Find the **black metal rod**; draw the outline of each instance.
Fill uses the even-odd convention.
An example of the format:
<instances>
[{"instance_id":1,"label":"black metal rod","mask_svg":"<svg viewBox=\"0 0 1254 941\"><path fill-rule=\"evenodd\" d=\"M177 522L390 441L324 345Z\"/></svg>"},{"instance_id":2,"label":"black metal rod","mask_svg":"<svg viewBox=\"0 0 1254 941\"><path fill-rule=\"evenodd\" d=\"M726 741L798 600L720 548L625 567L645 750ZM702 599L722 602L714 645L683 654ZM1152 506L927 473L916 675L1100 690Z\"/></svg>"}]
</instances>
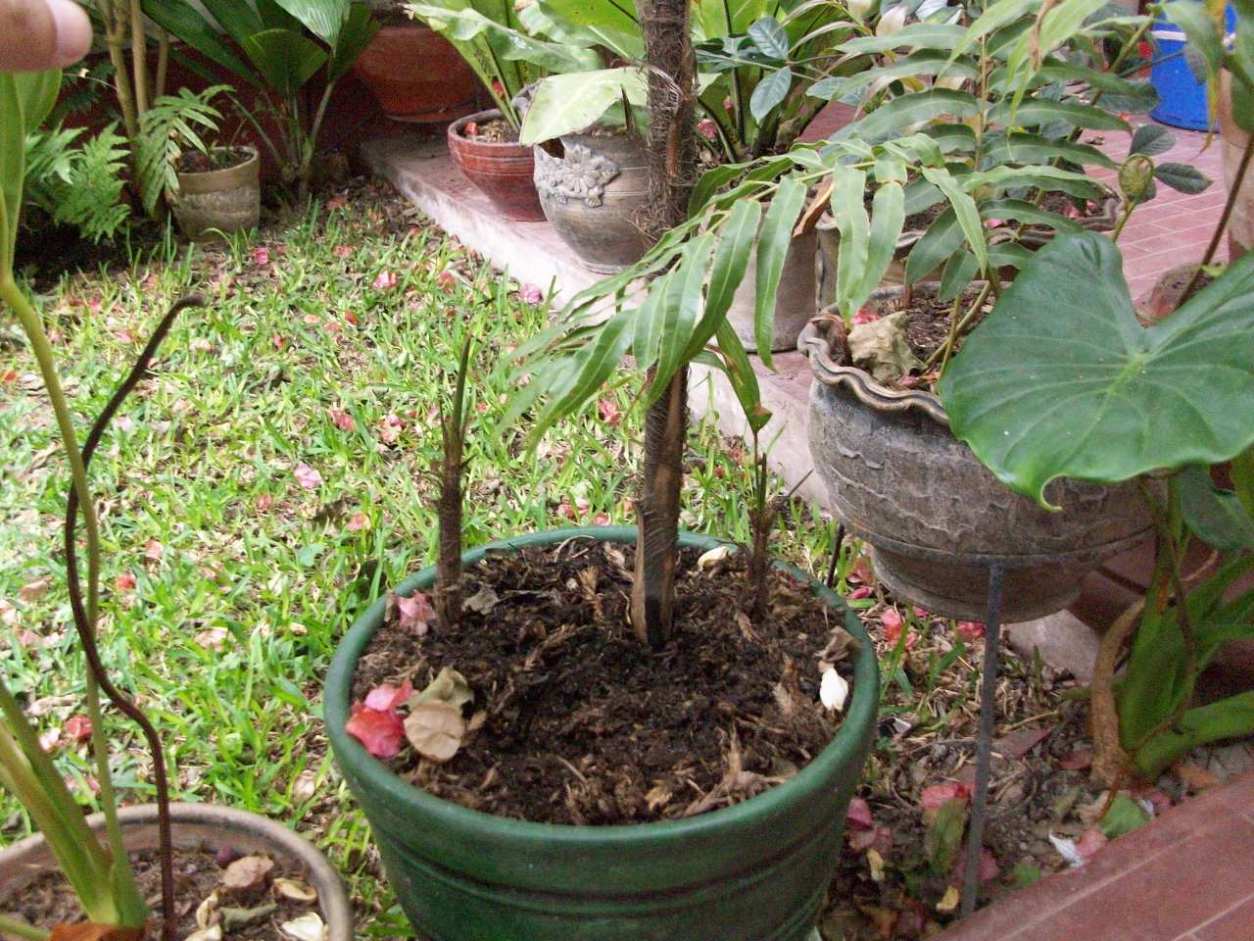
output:
<instances>
[{"instance_id":1,"label":"black metal rod","mask_svg":"<svg viewBox=\"0 0 1254 941\"><path fill-rule=\"evenodd\" d=\"M991 765L992 740L995 726L1003 578L1003 569L998 563L990 565L985 623L985 652L982 666L979 732L977 744L975 788L972 800L967 840L963 890L961 897L961 915L964 919L974 911L980 886L980 872Z\"/></svg>"},{"instance_id":2,"label":"black metal rod","mask_svg":"<svg viewBox=\"0 0 1254 941\"><path fill-rule=\"evenodd\" d=\"M836 581L837 567L845 536L845 528L842 523L838 523L836 529L834 544L825 583L828 588L834 588Z\"/></svg>"}]
</instances>

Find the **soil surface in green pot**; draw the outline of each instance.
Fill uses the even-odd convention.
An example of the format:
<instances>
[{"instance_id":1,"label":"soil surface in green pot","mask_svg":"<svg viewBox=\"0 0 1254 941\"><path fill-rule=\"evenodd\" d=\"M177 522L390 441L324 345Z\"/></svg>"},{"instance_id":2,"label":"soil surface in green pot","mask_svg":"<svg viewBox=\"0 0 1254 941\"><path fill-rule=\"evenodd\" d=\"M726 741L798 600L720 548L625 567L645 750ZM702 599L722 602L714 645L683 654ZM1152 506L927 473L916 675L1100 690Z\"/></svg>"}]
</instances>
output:
<instances>
[{"instance_id":1,"label":"soil surface in green pot","mask_svg":"<svg viewBox=\"0 0 1254 941\"><path fill-rule=\"evenodd\" d=\"M481 676L439 678L436 660L413 662L412 651L435 650L438 627L417 596L433 586L434 569L421 571L363 613L342 641L325 683L326 731L346 780L368 817L392 889L421 938L447 941L809 941L839 857L845 816L873 737L879 683L874 651L860 622L836 595L792 567L778 567L823 604L803 629L809 644L772 646L780 659L733 664L721 644L743 651L773 630L772 624L736 616L746 602L743 578L725 562L686 577L729 581L739 589L706 600L718 613L692 622L681 607L678 632L715 631L720 640L688 637L650 654L628 636L624 593L635 529L609 527L536 533L480 547L463 556L468 575L465 607L478 613L477 632L498 635L493 646L468 647L483 660L502 650L508 666L483 665L501 679L456 710L458 744L450 761L414 767L401 757L397 772L369 754L347 729L367 705L353 705L353 685L379 708L407 699L406 679L419 688L435 672L439 696L457 702ZM522 797L552 816L649 819L631 825L571 826L520 820L473 810L407 783L415 774L458 789L469 804L494 805L504 777L485 747L465 733L503 730L499 755L530 753L532 764L513 764L548 787ZM820 657L852 667L854 681L834 736L804 761L770 758L756 751L772 720L787 727L786 713L831 728L835 721L817 704ZM560 547L565 554L562 574L485 589L476 566L532 549ZM406 658L368 647L393 616L392 605L414 631ZM602 737L625 734L624 767L593 769ZM718 758L714 773L693 787L677 773L687 754ZM625 725L651 706L676 724L648 737ZM665 689L643 676L638 663L665 674L688 658L688 678ZM505 619L507 608L537 603L551 611L570 609L556 625L544 617ZM728 671L765 674L755 693L730 694ZM693 713L709 726L719 745L695 747L688 719ZM723 545L709 537L681 533L681 547L703 553ZM479 781L447 778L464 759L487 769ZM374 653L408 664L402 673L370 661ZM682 695L683 711L650 696ZM423 746L448 747L430 728ZM401 688L367 688L378 678L402 684ZM804 737L784 732L780 740L802 742ZM597 656L579 656L578 646L588 646ZM603 709L606 699L628 714ZM574 741L573 759L559 753Z\"/></svg>"},{"instance_id":2,"label":"soil surface in green pot","mask_svg":"<svg viewBox=\"0 0 1254 941\"><path fill-rule=\"evenodd\" d=\"M819 693L824 670L833 667L851 682L850 636L810 587L777 569L769 571L770 607L755 613L743 553L703 564L697 548L681 552L677 583L676 635L663 651L652 651L636 639L627 620L635 548L575 541L489 557L466 573L464 623L450 631L437 623L419 595L396 604L360 659L353 686L353 702L366 703L377 688L449 686L440 671L455 670L466 682L449 710L422 711L412 697L405 729L411 744L389 762L393 770L429 793L490 814L547 823L607 825L687 817L745 800L790 777L832 739L842 713L822 706ZM443 760L450 733L458 739L454 754Z\"/></svg>"}]
</instances>

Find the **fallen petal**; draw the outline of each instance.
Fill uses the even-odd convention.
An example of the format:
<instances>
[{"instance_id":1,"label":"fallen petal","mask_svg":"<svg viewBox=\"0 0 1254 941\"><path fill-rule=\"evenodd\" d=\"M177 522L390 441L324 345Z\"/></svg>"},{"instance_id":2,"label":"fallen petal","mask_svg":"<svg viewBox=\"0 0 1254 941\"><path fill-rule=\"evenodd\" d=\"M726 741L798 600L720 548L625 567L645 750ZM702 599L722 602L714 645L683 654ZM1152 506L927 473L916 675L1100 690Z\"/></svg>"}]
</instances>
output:
<instances>
[{"instance_id":1,"label":"fallen petal","mask_svg":"<svg viewBox=\"0 0 1254 941\"><path fill-rule=\"evenodd\" d=\"M829 668L823 673L820 690L820 700L825 708L830 711L843 711L849 692L849 683L833 668Z\"/></svg>"},{"instance_id":2,"label":"fallen petal","mask_svg":"<svg viewBox=\"0 0 1254 941\"><path fill-rule=\"evenodd\" d=\"M315 912L310 912L295 919L281 924L280 928L284 935L296 941L324 941L327 937L327 930L320 915Z\"/></svg>"}]
</instances>

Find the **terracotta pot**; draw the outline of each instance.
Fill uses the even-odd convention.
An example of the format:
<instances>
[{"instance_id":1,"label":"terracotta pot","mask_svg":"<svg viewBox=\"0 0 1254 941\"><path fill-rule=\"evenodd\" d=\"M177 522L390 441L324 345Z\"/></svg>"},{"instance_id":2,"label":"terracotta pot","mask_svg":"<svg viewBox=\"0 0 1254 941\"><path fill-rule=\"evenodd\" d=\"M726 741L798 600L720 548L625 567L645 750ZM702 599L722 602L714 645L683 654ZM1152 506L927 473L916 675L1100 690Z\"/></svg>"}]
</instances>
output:
<instances>
[{"instance_id":1,"label":"terracotta pot","mask_svg":"<svg viewBox=\"0 0 1254 941\"><path fill-rule=\"evenodd\" d=\"M808 354L815 381L811 387L809 437L811 456L829 494L829 505L848 530L872 545L875 574L894 593L948 618L984 619L989 565L995 561L1005 567L1003 621L1028 621L1061 610L1077 599L1083 577L1102 562L1143 542L1153 531L1136 480L1110 487L1059 479L1050 485L1049 500L1064 509L1053 513L1004 487L978 460L967 446L952 436L942 402L930 392L887 389L863 370L835 363L819 320L805 330L798 345ZM894 309L901 288L876 291L871 305Z\"/></svg>"},{"instance_id":2,"label":"terracotta pot","mask_svg":"<svg viewBox=\"0 0 1254 941\"><path fill-rule=\"evenodd\" d=\"M798 337L805 326L817 313L817 267L818 237L813 229L793 238L786 255L776 299L772 352L795 350ZM726 317L747 350L756 351L757 345L754 328L756 300L756 280L757 264L756 253L751 253L744 278L734 295Z\"/></svg>"},{"instance_id":3,"label":"terracotta pot","mask_svg":"<svg viewBox=\"0 0 1254 941\"><path fill-rule=\"evenodd\" d=\"M383 26L354 64L353 71L372 92L386 115L393 120L416 123L444 123L463 116L475 110L479 99L480 85L477 76L453 46L439 34L421 23Z\"/></svg>"},{"instance_id":4,"label":"terracotta pot","mask_svg":"<svg viewBox=\"0 0 1254 941\"><path fill-rule=\"evenodd\" d=\"M249 147L235 148L247 152L250 156L245 162L224 169L201 172L178 172L179 192L172 200L174 214L185 236L193 240L215 239L221 233L229 233L256 227L260 216L260 162L256 148Z\"/></svg>"},{"instance_id":5,"label":"terracotta pot","mask_svg":"<svg viewBox=\"0 0 1254 941\"><path fill-rule=\"evenodd\" d=\"M535 183L546 218L584 266L597 273L615 273L639 259L650 245L643 231L642 221L649 208L647 159L643 141L628 135L575 134L562 137L563 156L555 157L539 147L535 148Z\"/></svg>"},{"instance_id":6,"label":"terracotta pot","mask_svg":"<svg viewBox=\"0 0 1254 941\"><path fill-rule=\"evenodd\" d=\"M1243 154L1250 141L1250 133L1242 129L1236 122L1233 111L1232 94L1232 76L1226 71L1221 74L1221 89L1219 99L1219 113L1225 181L1228 191L1232 190ZM1231 258L1236 258L1254 248L1254 171L1247 171L1240 193L1235 203L1228 230Z\"/></svg>"},{"instance_id":7,"label":"terracotta pot","mask_svg":"<svg viewBox=\"0 0 1254 941\"><path fill-rule=\"evenodd\" d=\"M171 805L174 845L178 848L218 847L227 845L244 854L263 853L295 863L303 879L317 890L320 913L327 928L326 941L353 941L352 911L346 891L338 874L311 843L280 824L261 816L221 806L177 803ZM37 834L18 842L0 852L0 899L11 899L28 884L56 866L42 835ZM121 808L119 815L127 848L132 852L158 848L159 842L155 804ZM92 829L104 835L103 814L94 814L86 821Z\"/></svg>"},{"instance_id":8,"label":"terracotta pot","mask_svg":"<svg viewBox=\"0 0 1254 941\"><path fill-rule=\"evenodd\" d=\"M545 217L535 185L533 148L516 143L480 141L464 136L464 128L472 122L481 124L501 118L501 112L495 108L461 118L449 126L447 136L450 154L465 177L488 197L505 218L517 221L537 222L544 221Z\"/></svg>"}]
</instances>

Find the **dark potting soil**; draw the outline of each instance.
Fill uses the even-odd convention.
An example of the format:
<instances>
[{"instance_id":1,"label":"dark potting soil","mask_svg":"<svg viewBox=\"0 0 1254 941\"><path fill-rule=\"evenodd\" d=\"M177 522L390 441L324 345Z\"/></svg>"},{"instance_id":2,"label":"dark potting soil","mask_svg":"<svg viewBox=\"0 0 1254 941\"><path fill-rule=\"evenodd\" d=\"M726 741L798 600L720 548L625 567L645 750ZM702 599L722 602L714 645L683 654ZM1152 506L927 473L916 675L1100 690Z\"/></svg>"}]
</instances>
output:
<instances>
[{"instance_id":1,"label":"dark potting soil","mask_svg":"<svg viewBox=\"0 0 1254 941\"><path fill-rule=\"evenodd\" d=\"M450 633L434 623L422 637L392 618L378 631L359 662L353 685L353 701L361 701L378 684L410 682L420 691L445 667L463 673L475 696L463 711L474 730L447 764L433 764L407 747L390 764L397 773L435 795L490 814L549 823L610 825L684 817L739 802L791 777L829 743L841 720L819 704L820 660L851 680L854 639L841 628L840 615L821 602L806 585L779 571L772 571L770 611L763 618L753 618L741 553L700 570L697 551L683 551L678 568L675 638L656 652L636 639L627 620L634 549L577 538L559 546L491 556L464 574L465 611L461 627Z\"/></svg>"},{"instance_id":2,"label":"dark potting soil","mask_svg":"<svg viewBox=\"0 0 1254 941\"><path fill-rule=\"evenodd\" d=\"M463 136L479 142L490 143L518 143L518 133L507 121L497 118L481 124L476 122L468 122L463 128Z\"/></svg>"},{"instance_id":3,"label":"dark potting soil","mask_svg":"<svg viewBox=\"0 0 1254 941\"><path fill-rule=\"evenodd\" d=\"M279 925L311 912L319 912L317 901L298 901L273 891L272 879L283 878L304 882L306 874L301 865L279 857L264 884L235 897L222 895L219 910L227 908L252 909L274 902L274 910L243 924L237 924L223 935L231 941L275 941L284 937ZM179 918L177 937L184 938L197 930L196 913L201 903L219 888L225 865L240 856L227 842L220 846L205 846L195 849L175 849L174 860L177 911ZM30 883L14 897L2 900L4 910L34 925L50 928L54 925L76 923L83 919L82 909L70 885L59 872L49 872ZM164 922L161 913L161 877L159 855L156 850L145 850L130 855L138 887L151 912L146 937L159 939Z\"/></svg>"},{"instance_id":4,"label":"dark potting soil","mask_svg":"<svg viewBox=\"0 0 1254 941\"><path fill-rule=\"evenodd\" d=\"M251 157L251 153L245 150L237 148L223 148L207 154L196 151L187 152L180 155L177 168L179 172L188 173L200 173L228 169L243 164Z\"/></svg>"}]
</instances>

